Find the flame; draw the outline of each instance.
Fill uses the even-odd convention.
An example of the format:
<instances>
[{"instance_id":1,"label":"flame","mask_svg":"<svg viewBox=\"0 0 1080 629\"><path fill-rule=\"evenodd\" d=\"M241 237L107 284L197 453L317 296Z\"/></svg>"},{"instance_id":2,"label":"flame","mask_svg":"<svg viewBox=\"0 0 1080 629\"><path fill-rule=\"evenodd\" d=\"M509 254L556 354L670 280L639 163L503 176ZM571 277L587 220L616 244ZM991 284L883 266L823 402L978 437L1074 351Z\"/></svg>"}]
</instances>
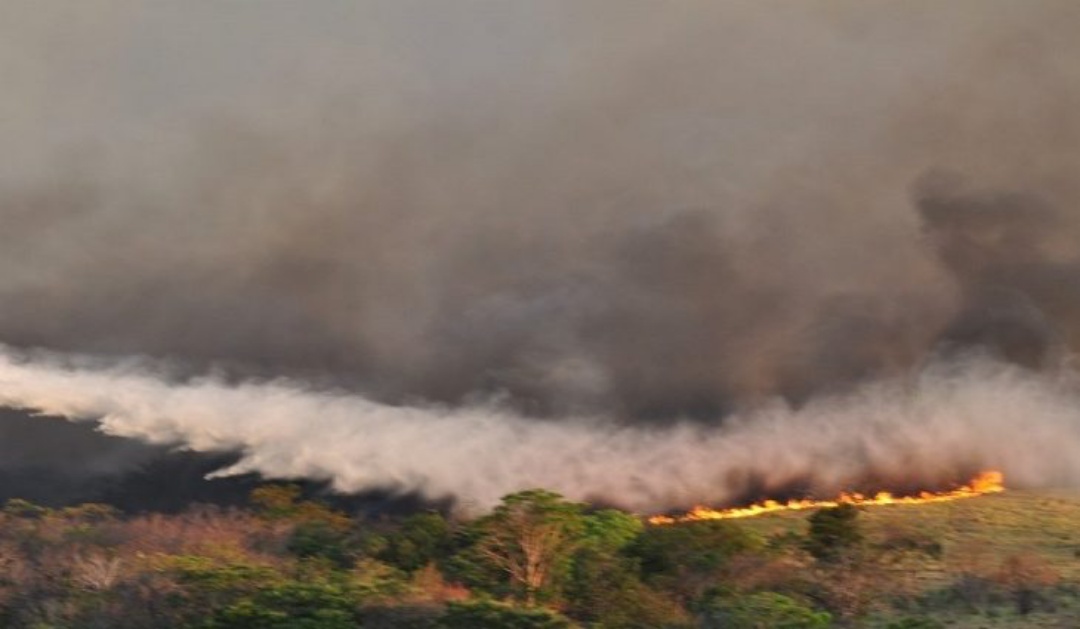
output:
<instances>
[{"instance_id":1,"label":"flame","mask_svg":"<svg viewBox=\"0 0 1080 629\"><path fill-rule=\"evenodd\" d=\"M649 518L650 524L659 525L693 521L746 518L771 513L833 507L843 504L862 506L870 505L921 504L951 501L976 497L1005 491L1003 474L999 471L982 471L966 484L949 491L941 492L921 492L915 495L896 496L889 492L882 491L870 496L857 493L842 493L834 500L795 499L784 502L768 500L748 506L718 510L696 505L688 514L676 517L660 515Z\"/></svg>"}]
</instances>

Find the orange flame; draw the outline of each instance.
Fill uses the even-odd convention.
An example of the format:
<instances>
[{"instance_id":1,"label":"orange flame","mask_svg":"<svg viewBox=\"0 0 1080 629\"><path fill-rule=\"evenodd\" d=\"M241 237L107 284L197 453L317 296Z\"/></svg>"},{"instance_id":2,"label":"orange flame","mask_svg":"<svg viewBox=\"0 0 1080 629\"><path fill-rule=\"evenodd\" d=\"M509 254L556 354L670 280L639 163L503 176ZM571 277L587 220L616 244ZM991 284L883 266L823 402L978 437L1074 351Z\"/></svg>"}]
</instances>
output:
<instances>
[{"instance_id":1,"label":"orange flame","mask_svg":"<svg viewBox=\"0 0 1080 629\"><path fill-rule=\"evenodd\" d=\"M659 525L693 521L745 518L771 513L833 507L843 504L850 504L858 506L872 505L921 504L959 500L1005 491L1003 474L999 471L983 471L965 484L955 489L944 492L921 492L916 495L896 496L889 492L879 492L871 497L858 493L842 493L835 500L821 500L799 499L782 502L768 500L744 507L717 510L702 506L696 506L686 515L675 517L660 515L649 518L650 524Z\"/></svg>"}]
</instances>

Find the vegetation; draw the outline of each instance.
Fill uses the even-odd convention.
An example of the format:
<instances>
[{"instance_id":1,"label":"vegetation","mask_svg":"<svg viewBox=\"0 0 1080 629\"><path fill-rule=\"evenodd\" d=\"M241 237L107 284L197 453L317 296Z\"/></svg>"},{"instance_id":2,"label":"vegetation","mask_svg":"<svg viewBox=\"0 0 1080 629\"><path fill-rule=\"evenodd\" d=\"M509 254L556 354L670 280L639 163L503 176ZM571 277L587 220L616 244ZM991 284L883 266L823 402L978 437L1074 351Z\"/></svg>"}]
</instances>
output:
<instances>
[{"instance_id":1,"label":"vegetation","mask_svg":"<svg viewBox=\"0 0 1080 629\"><path fill-rule=\"evenodd\" d=\"M808 518L809 530L803 546L816 560L829 563L837 562L857 551L863 540L862 534L857 522L859 512L857 508L849 504L842 504L834 508L819 510Z\"/></svg>"},{"instance_id":2,"label":"vegetation","mask_svg":"<svg viewBox=\"0 0 1080 629\"><path fill-rule=\"evenodd\" d=\"M591 508L542 489L508 495L490 513L471 520L450 519L436 512L369 519L352 517L302 495L295 486L268 485L255 490L247 509L194 508L180 515L124 514L101 504L50 510L21 500L10 500L0 512L0 626L16 628L342 629L565 628L623 629L868 627L900 629L1080 626L1080 495L1017 492L962 502L868 509L845 507L732 521L710 521L654 526L624 511Z\"/></svg>"}]
</instances>

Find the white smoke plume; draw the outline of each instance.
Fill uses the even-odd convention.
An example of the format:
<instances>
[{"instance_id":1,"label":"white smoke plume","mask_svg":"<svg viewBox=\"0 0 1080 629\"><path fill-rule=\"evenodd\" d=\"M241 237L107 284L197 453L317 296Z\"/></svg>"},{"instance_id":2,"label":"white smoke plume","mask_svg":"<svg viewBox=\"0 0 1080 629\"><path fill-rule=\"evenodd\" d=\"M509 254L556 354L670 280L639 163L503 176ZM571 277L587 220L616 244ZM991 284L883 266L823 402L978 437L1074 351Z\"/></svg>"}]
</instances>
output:
<instances>
[{"instance_id":1,"label":"white smoke plume","mask_svg":"<svg viewBox=\"0 0 1080 629\"><path fill-rule=\"evenodd\" d=\"M601 499L642 511L656 511L703 500L722 504L751 490L766 491L801 486L812 492L834 491L874 477L890 483L942 484L981 468L1001 468L1014 485L1051 485L1080 481L1080 400L1069 377L1053 379L982 359L935 365L913 379L868 385L849 395L819 400L797 410L780 403L732 418L721 428L679 422L662 428L620 427L601 418L549 421L522 418L493 404L459 408L384 405L350 393L314 390L288 380L232 384L211 376L172 384L164 371L137 360L107 366L86 357L5 350L0 356L0 403L53 416L98 422L105 433L202 451L240 450L242 460L219 474L256 472L268 478L325 478L339 491L390 488L434 498L453 497L462 510L489 508L502 494L536 486L554 489L574 499Z\"/></svg>"}]
</instances>

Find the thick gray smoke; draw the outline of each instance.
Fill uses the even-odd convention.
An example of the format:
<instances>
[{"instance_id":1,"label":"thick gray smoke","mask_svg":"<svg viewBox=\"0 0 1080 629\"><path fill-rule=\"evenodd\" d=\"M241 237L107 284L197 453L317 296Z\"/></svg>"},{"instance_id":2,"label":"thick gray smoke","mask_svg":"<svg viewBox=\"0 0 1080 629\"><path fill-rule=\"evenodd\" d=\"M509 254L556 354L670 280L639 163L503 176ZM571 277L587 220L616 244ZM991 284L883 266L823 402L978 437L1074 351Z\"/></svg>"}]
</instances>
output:
<instances>
[{"instance_id":1,"label":"thick gray smoke","mask_svg":"<svg viewBox=\"0 0 1080 629\"><path fill-rule=\"evenodd\" d=\"M117 358L136 355L169 361L170 373L54 370L51 361L9 362L8 404L88 419L103 413L107 432L201 449L242 449L247 466L267 474L329 477L343 489L388 485L488 502L497 492L539 482L640 506L729 497L758 485L821 484L872 478L943 480L979 464L1014 466L1028 483L1076 478L974 435L1046 430L1060 450L1077 443L1058 383L1080 341L1079 109L1080 11L1074 2L627 3L607 2L144 3L94 2L59 9L10 1L0 11L0 71L6 79L0 131L9 165L0 172L0 340L14 346ZM1002 395L982 379L1014 392L1025 417L967 414L946 429L980 444L963 453L949 445L901 450L924 471L902 473L876 444L851 453L850 442L872 432L888 445L925 425L909 409L943 418L926 400L970 409ZM852 433L798 455L779 453L823 422ZM943 376L940 364L964 364L970 350L1017 368ZM313 383L312 388L242 384L278 376ZM338 465L317 466L328 447L347 443ZM221 376L200 386L170 385L209 371ZM288 420L265 399L292 399ZM434 429L458 451L435 453ZM643 463L681 459L687 467L657 469ZM501 458L518 436L520 463ZM818 456L837 457L836 466L818 469ZM908 386L919 404L896 402ZM479 466L451 475L456 460ZM856 421L868 407L892 409Z\"/></svg>"}]
</instances>

